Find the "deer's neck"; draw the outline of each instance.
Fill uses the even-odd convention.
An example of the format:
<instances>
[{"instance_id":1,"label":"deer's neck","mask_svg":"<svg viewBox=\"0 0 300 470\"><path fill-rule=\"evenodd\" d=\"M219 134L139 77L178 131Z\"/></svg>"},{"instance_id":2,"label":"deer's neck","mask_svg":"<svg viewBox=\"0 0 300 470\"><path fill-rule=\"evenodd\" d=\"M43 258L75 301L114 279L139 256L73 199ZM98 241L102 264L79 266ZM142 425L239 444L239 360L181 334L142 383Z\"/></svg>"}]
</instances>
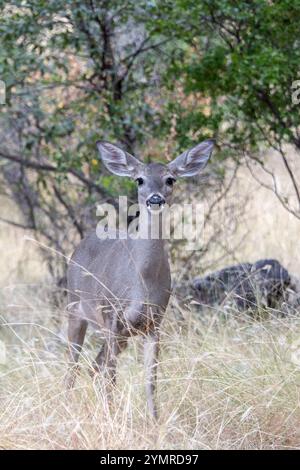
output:
<instances>
[{"instance_id":1,"label":"deer's neck","mask_svg":"<svg viewBox=\"0 0 300 470\"><path fill-rule=\"evenodd\" d=\"M166 284L168 290L170 282L170 269L169 265L167 244L165 239L163 237L163 233L161 230L161 220L158 228L156 224L159 222L151 217L148 217L145 225L143 228L144 232L137 242L134 242L135 260L135 264L139 273L142 277L145 283L150 286L157 286L157 280L160 279L159 284Z\"/></svg>"},{"instance_id":2,"label":"deer's neck","mask_svg":"<svg viewBox=\"0 0 300 470\"><path fill-rule=\"evenodd\" d=\"M139 242L135 246L137 250L142 250L143 254L142 258L143 260L147 259L147 262L151 264L154 263L166 262L168 258L167 247L166 241L164 235L163 225L164 219L161 214L152 214L147 211L142 216L140 215L138 227L139 234L137 238L138 238Z\"/></svg>"},{"instance_id":3,"label":"deer's neck","mask_svg":"<svg viewBox=\"0 0 300 470\"><path fill-rule=\"evenodd\" d=\"M162 212L157 214L147 211L140 214L139 225L140 235L142 239L148 240L150 247L153 243L154 246L158 245L163 247L165 243L165 236L164 238L165 230L164 231L165 218Z\"/></svg>"}]
</instances>

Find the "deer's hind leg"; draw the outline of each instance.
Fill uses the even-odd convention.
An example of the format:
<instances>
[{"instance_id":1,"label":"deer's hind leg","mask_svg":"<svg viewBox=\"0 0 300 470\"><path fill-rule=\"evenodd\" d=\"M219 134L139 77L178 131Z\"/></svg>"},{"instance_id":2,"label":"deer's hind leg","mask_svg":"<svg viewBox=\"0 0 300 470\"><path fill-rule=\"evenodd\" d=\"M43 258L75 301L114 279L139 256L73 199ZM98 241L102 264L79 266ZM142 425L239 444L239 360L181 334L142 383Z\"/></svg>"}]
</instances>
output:
<instances>
[{"instance_id":1,"label":"deer's hind leg","mask_svg":"<svg viewBox=\"0 0 300 470\"><path fill-rule=\"evenodd\" d=\"M127 342L128 338L121 336L117 336L112 333L109 333L105 340L105 342L102 347L95 360L94 368L94 372L99 372L103 370L111 385L115 385L116 381L116 367L117 357L127 346Z\"/></svg>"},{"instance_id":2,"label":"deer's hind leg","mask_svg":"<svg viewBox=\"0 0 300 470\"><path fill-rule=\"evenodd\" d=\"M67 388L71 389L74 385L75 380L78 369L78 362L85 336L87 328L87 320L80 316L80 307L70 313L69 319L68 330L69 352L69 362L70 364L67 379Z\"/></svg>"}]
</instances>

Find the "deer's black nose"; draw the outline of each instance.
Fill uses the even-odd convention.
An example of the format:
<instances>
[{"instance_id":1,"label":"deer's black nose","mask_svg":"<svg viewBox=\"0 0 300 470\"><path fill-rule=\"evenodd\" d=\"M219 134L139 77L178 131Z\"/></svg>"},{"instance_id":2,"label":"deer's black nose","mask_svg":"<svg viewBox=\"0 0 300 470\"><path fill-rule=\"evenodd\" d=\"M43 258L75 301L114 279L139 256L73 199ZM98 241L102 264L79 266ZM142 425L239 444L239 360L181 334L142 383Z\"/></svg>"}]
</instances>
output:
<instances>
[{"instance_id":1,"label":"deer's black nose","mask_svg":"<svg viewBox=\"0 0 300 470\"><path fill-rule=\"evenodd\" d=\"M161 205L165 204L165 200L161 195L157 194L152 194L147 200L147 206L152 205L157 205L161 206Z\"/></svg>"}]
</instances>

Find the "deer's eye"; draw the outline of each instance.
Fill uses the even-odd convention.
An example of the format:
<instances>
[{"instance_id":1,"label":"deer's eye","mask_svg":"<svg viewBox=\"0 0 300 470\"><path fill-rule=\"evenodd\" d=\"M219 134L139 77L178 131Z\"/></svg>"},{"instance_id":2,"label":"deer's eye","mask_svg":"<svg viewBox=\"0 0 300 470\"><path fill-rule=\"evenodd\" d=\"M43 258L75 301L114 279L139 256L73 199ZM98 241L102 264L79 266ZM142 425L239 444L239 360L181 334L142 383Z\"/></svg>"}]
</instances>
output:
<instances>
[{"instance_id":1,"label":"deer's eye","mask_svg":"<svg viewBox=\"0 0 300 470\"><path fill-rule=\"evenodd\" d=\"M144 179L140 177L136 179L136 181L138 185L139 186L143 185L144 181Z\"/></svg>"},{"instance_id":2,"label":"deer's eye","mask_svg":"<svg viewBox=\"0 0 300 470\"><path fill-rule=\"evenodd\" d=\"M174 184L176 180L174 178L170 177L169 176L166 180L166 184L169 186L173 186L173 184Z\"/></svg>"}]
</instances>

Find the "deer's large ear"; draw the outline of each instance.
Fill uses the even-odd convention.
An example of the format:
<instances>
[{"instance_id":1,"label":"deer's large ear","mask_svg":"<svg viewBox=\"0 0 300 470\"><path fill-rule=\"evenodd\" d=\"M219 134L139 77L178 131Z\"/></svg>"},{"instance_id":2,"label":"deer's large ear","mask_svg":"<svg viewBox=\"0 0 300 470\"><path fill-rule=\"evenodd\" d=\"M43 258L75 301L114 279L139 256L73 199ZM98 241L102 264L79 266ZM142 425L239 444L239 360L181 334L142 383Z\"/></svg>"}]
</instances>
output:
<instances>
[{"instance_id":1,"label":"deer's large ear","mask_svg":"<svg viewBox=\"0 0 300 470\"><path fill-rule=\"evenodd\" d=\"M197 174L204 168L210 157L213 149L214 143L214 139L208 139L199 144L191 149L186 151L180 155L174 160L168 164L168 167L172 173L173 173L177 176L188 177L193 176Z\"/></svg>"},{"instance_id":2,"label":"deer's large ear","mask_svg":"<svg viewBox=\"0 0 300 470\"><path fill-rule=\"evenodd\" d=\"M100 155L103 162L107 169L112 173L119 176L123 176L134 177L137 172L143 165L142 163L130 154L121 149L115 145L108 142L98 141L96 144Z\"/></svg>"}]
</instances>

